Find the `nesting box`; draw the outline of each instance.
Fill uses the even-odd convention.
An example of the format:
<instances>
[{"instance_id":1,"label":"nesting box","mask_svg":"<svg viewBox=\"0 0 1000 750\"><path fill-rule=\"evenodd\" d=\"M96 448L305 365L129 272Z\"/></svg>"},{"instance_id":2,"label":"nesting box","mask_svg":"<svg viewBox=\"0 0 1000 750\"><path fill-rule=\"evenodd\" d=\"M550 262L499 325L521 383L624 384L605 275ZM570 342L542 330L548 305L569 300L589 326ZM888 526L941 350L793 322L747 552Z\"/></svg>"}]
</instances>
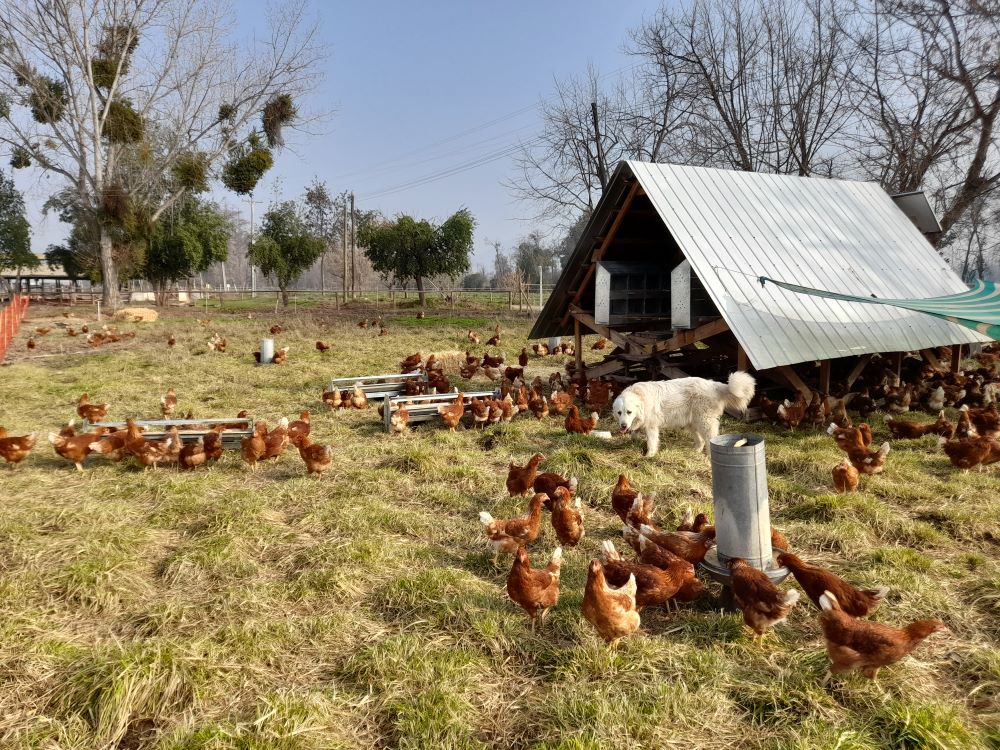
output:
<instances>
[{"instance_id":1,"label":"nesting box","mask_svg":"<svg viewBox=\"0 0 1000 750\"><path fill-rule=\"evenodd\" d=\"M595 306L594 319L598 324L617 326L670 318L670 272L657 265L600 261L597 265L595 285Z\"/></svg>"},{"instance_id":2,"label":"nesting box","mask_svg":"<svg viewBox=\"0 0 1000 750\"><path fill-rule=\"evenodd\" d=\"M712 469L712 485L716 534L716 545L706 556L703 567L708 574L725 585L729 581L728 559L743 558L752 566L766 573L775 584L787 577L789 571L777 564L772 546L764 441L761 436L744 434L725 434L710 440L710 454Z\"/></svg>"}]
</instances>

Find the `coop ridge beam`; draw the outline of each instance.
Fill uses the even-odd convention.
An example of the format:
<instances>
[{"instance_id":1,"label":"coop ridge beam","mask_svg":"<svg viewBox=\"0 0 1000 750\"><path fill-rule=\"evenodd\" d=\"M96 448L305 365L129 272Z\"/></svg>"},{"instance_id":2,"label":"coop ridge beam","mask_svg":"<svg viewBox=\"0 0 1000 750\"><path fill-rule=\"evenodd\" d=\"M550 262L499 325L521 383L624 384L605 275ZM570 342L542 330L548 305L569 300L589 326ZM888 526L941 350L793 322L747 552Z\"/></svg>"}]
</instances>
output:
<instances>
[{"instance_id":1,"label":"coop ridge beam","mask_svg":"<svg viewBox=\"0 0 1000 750\"><path fill-rule=\"evenodd\" d=\"M597 261L601 260L617 233L633 201L640 189L640 185L636 179L632 184L620 208L618 208L613 222L603 240L598 247L591 255L590 262L582 282L578 287L576 293L571 301L571 305L578 305L584 291L594 275ZM562 320L562 327L568 324L571 313L568 309Z\"/></svg>"}]
</instances>

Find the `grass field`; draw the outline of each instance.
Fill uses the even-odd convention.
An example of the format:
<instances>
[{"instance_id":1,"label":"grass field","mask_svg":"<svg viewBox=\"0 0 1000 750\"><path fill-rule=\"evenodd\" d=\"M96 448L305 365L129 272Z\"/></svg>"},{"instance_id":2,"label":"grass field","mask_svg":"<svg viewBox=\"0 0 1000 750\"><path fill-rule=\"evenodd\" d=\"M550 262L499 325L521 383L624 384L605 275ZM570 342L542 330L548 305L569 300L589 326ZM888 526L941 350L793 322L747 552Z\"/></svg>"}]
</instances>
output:
<instances>
[{"instance_id":1,"label":"grass field","mask_svg":"<svg viewBox=\"0 0 1000 750\"><path fill-rule=\"evenodd\" d=\"M855 496L830 495L830 473L839 455L827 435L753 427L766 436L773 520L805 558L827 564L857 584L886 584L892 591L875 618L897 625L919 617L942 617L950 627L873 683L857 675L823 681L827 666L816 612L808 602L758 645L736 615L720 611L715 594L674 614L647 609L641 632L609 651L579 614L587 564L605 538L620 540L620 524L608 507L609 491L620 471L660 498L659 517L669 524L687 506L711 510L709 465L683 435L666 435L656 461L643 460L637 440L600 441L565 434L561 420L522 419L482 431L449 432L431 425L394 439L382 432L375 411L329 413L318 400L327 378L393 370L407 353L465 349L466 329L492 327L494 318L388 318L389 336L380 338L318 308L296 315L213 311L208 329L180 312L139 327L136 340L88 352L80 340L50 333L29 358L22 332L0 374L0 422L13 433L40 431L38 448L16 471L0 471L0 748L153 748L175 750L317 750L329 748L942 748L1000 748L1000 484L995 471L962 474L953 470L931 440L894 443L884 475L868 478ZM335 446L337 464L320 480L307 477L295 450L251 476L235 453L199 472L151 471L91 459L82 475L54 454L44 435L68 421L80 392L112 404L110 417L158 416L159 396L171 385L197 417L233 416L242 408L270 422L311 408L314 439ZM505 497L507 461L522 461L537 450L548 456L543 468L578 476L588 533L579 548L565 551L561 600L536 635L503 590L509 559L496 569L481 539L479 509L499 517L519 513L525 502ZM250 355L271 323L288 327L276 340L292 347L286 365L255 368ZM511 356L525 343L526 321L507 320L504 350ZM542 534L529 553L547 559L556 539L545 518ZM213 330L229 339L226 355L206 351ZM25 330L46 321L44 309L33 308ZM529 366L530 376L563 365L554 361ZM324 357L312 347L318 337L334 346ZM885 434L880 415L873 417L878 443ZM173 351L163 343L171 332L179 339Z\"/></svg>"}]
</instances>

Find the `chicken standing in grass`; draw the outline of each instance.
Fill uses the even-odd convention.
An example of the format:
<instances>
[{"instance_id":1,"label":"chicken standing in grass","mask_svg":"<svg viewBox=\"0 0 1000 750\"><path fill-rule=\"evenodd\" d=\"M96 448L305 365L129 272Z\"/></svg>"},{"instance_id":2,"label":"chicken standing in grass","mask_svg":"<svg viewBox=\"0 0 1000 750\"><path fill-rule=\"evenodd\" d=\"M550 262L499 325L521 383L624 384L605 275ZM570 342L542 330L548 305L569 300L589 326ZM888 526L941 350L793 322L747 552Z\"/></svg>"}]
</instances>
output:
<instances>
[{"instance_id":1,"label":"chicken standing in grass","mask_svg":"<svg viewBox=\"0 0 1000 750\"><path fill-rule=\"evenodd\" d=\"M558 547L553 551L550 561L545 569L535 570L531 566L529 557L525 547L518 547L514 555L514 561L507 578L506 588L510 599L523 608L530 618L532 633L536 628L536 624L542 624L549 609L557 604L559 596L560 576L562 550Z\"/></svg>"},{"instance_id":2,"label":"chicken standing in grass","mask_svg":"<svg viewBox=\"0 0 1000 750\"><path fill-rule=\"evenodd\" d=\"M316 474L320 479L323 472L329 469L333 463L333 451L331 446L326 446L312 443L308 435L299 435L294 442L307 469L307 474Z\"/></svg>"},{"instance_id":3,"label":"chicken standing in grass","mask_svg":"<svg viewBox=\"0 0 1000 750\"><path fill-rule=\"evenodd\" d=\"M408 430L409 413L405 405L402 405L390 415L390 429L393 434L402 434Z\"/></svg>"},{"instance_id":4,"label":"chicken standing in grass","mask_svg":"<svg viewBox=\"0 0 1000 750\"><path fill-rule=\"evenodd\" d=\"M78 434L74 431L66 434L71 428L64 428L60 433L50 432L47 439L54 447L57 454L73 463L78 471L83 472L82 464L91 451L91 444L108 430L102 427L86 433Z\"/></svg>"},{"instance_id":5,"label":"chicken standing in grass","mask_svg":"<svg viewBox=\"0 0 1000 750\"><path fill-rule=\"evenodd\" d=\"M276 460L281 456L292 438L292 434L288 419L283 416L276 427L268 432L264 439L265 441L265 450L260 460L272 459Z\"/></svg>"},{"instance_id":6,"label":"chicken standing in grass","mask_svg":"<svg viewBox=\"0 0 1000 750\"><path fill-rule=\"evenodd\" d=\"M556 488L555 495L552 499L551 522L557 537L561 544L569 546L576 546L585 534L580 498L578 496L574 501L567 488L561 486Z\"/></svg>"},{"instance_id":7,"label":"chicken standing in grass","mask_svg":"<svg viewBox=\"0 0 1000 750\"><path fill-rule=\"evenodd\" d=\"M109 404L91 404L88 393L83 393L79 399L77 405L77 413L81 418L90 423L101 422L106 416L109 408Z\"/></svg>"},{"instance_id":8,"label":"chicken standing in grass","mask_svg":"<svg viewBox=\"0 0 1000 750\"><path fill-rule=\"evenodd\" d=\"M480 521L483 525L488 547L494 552L493 565L497 565L499 553L512 554L519 548L531 543L537 538L540 529L541 511L546 495L536 494L532 498L529 504L529 511L526 515L509 519L494 519L488 511L480 511L479 516Z\"/></svg>"},{"instance_id":9,"label":"chicken standing in grass","mask_svg":"<svg viewBox=\"0 0 1000 750\"><path fill-rule=\"evenodd\" d=\"M19 436L9 436L5 428L0 427L0 455L11 469L15 468L22 461L23 461L35 446L37 433Z\"/></svg>"},{"instance_id":10,"label":"chicken standing in grass","mask_svg":"<svg viewBox=\"0 0 1000 750\"><path fill-rule=\"evenodd\" d=\"M268 432L266 423L262 421L255 422L254 433L241 441L241 455L243 459L250 467L252 472L256 472L257 465L258 461L262 459L266 453L266 439Z\"/></svg>"},{"instance_id":11,"label":"chicken standing in grass","mask_svg":"<svg viewBox=\"0 0 1000 750\"><path fill-rule=\"evenodd\" d=\"M841 493L848 492L852 492L857 489L859 481L859 471L854 467L849 458L845 457L842 462L833 468L832 473L834 487Z\"/></svg>"},{"instance_id":12,"label":"chicken standing in grass","mask_svg":"<svg viewBox=\"0 0 1000 750\"><path fill-rule=\"evenodd\" d=\"M778 564L788 568L809 598L817 607L821 607L820 598L825 591L834 592L842 610L855 617L866 617L881 604L888 592L888 588L883 586L872 589L858 589L833 572L806 562L794 554L785 552L777 556Z\"/></svg>"},{"instance_id":13,"label":"chicken standing in grass","mask_svg":"<svg viewBox=\"0 0 1000 750\"><path fill-rule=\"evenodd\" d=\"M169 388L164 396L161 396L160 403L161 413L164 418L168 418L173 415L178 402L176 394L173 388Z\"/></svg>"},{"instance_id":14,"label":"chicken standing in grass","mask_svg":"<svg viewBox=\"0 0 1000 750\"><path fill-rule=\"evenodd\" d=\"M358 409L364 409L368 407L368 401L366 393L364 392L359 383L356 383L349 400L351 407Z\"/></svg>"},{"instance_id":15,"label":"chicken standing in grass","mask_svg":"<svg viewBox=\"0 0 1000 750\"><path fill-rule=\"evenodd\" d=\"M743 614L745 624L751 628L757 636L762 636L772 627L784 621L799 598L799 592L793 589L783 592L775 586L763 572L754 568L741 558L733 558L727 562L731 575L730 584L734 602Z\"/></svg>"},{"instance_id":16,"label":"chicken standing in grass","mask_svg":"<svg viewBox=\"0 0 1000 750\"><path fill-rule=\"evenodd\" d=\"M508 476L506 480L506 487L510 496L524 495L532 489L537 475L538 466L545 458L544 454L536 453L529 460L525 466L518 466L511 461L509 465Z\"/></svg>"},{"instance_id":17,"label":"chicken standing in grass","mask_svg":"<svg viewBox=\"0 0 1000 750\"><path fill-rule=\"evenodd\" d=\"M833 675L859 669L868 678L875 680L879 669L897 662L910 653L930 635L948 629L940 619L927 619L914 622L901 629L870 621L853 618L843 610L835 595L825 591L820 598L821 615L820 620Z\"/></svg>"},{"instance_id":18,"label":"chicken standing in grass","mask_svg":"<svg viewBox=\"0 0 1000 750\"><path fill-rule=\"evenodd\" d=\"M588 569L588 576L581 608L585 618L595 629L600 637L614 647L620 639L634 633L640 627L640 616L636 605L637 583L634 575L630 574L627 580L622 586L615 588L608 584L601 561L592 560Z\"/></svg>"},{"instance_id":19,"label":"chicken standing in grass","mask_svg":"<svg viewBox=\"0 0 1000 750\"><path fill-rule=\"evenodd\" d=\"M192 470L207 463L208 457L205 450L205 442L203 437L199 437L197 441L185 444L181 449L179 454L178 461L180 468L186 470Z\"/></svg>"}]
</instances>

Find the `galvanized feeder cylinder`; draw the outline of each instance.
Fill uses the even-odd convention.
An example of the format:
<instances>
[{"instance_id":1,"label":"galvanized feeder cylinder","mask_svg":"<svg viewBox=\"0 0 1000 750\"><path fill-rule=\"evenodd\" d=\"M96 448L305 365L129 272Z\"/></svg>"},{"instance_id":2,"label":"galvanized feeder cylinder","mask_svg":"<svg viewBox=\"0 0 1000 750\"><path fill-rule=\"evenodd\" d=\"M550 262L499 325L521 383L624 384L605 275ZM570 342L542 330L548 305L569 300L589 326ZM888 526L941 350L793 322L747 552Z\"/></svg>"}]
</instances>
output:
<instances>
[{"instance_id":1,"label":"galvanized feeder cylinder","mask_svg":"<svg viewBox=\"0 0 1000 750\"><path fill-rule=\"evenodd\" d=\"M549 338L548 345L551 352L561 345L561 336L553 336Z\"/></svg>"},{"instance_id":2,"label":"galvanized feeder cylinder","mask_svg":"<svg viewBox=\"0 0 1000 750\"><path fill-rule=\"evenodd\" d=\"M268 364L272 363L274 354L274 343L273 339L268 338L266 339L262 339L260 343L260 364Z\"/></svg>"},{"instance_id":3,"label":"galvanized feeder cylinder","mask_svg":"<svg viewBox=\"0 0 1000 750\"><path fill-rule=\"evenodd\" d=\"M778 582L787 577L788 571L776 563L771 543L771 530L764 441L761 436L741 434L725 434L710 440L710 452L716 535L716 546L704 560L704 569L714 578L725 584L730 577L726 562L733 558L743 558L752 566L766 573L772 581Z\"/></svg>"}]
</instances>

